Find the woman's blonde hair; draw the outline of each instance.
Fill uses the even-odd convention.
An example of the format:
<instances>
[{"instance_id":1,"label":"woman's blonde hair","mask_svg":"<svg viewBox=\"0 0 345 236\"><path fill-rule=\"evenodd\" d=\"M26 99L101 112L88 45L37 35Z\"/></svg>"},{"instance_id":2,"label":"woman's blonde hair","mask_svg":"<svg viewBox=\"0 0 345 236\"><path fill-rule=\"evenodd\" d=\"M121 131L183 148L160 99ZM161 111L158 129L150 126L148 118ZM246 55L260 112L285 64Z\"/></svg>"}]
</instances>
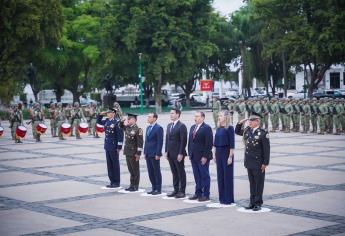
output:
<instances>
[{"instance_id":1,"label":"woman's blonde hair","mask_svg":"<svg viewBox=\"0 0 345 236\"><path fill-rule=\"evenodd\" d=\"M231 126L230 112L227 110L222 110L217 114L220 115L218 114L223 114L225 117L225 126L222 127L227 128L230 126ZM217 126L220 127L221 127L219 120L217 122Z\"/></svg>"}]
</instances>

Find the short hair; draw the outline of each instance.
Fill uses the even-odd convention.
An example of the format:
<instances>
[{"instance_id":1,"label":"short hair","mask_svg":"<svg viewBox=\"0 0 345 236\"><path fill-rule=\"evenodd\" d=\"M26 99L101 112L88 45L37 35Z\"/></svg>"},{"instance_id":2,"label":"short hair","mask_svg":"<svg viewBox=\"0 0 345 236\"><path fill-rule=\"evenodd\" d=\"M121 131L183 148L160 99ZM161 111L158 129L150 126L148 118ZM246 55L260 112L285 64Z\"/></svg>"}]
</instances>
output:
<instances>
[{"instance_id":1,"label":"short hair","mask_svg":"<svg viewBox=\"0 0 345 236\"><path fill-rule=\"evenodd\" d=\"M153 118L155 118L157 121L158 117L158 114L154 112L153 112L149 114L152 114Z\"/></svg>"},{"instance_id":2,"label":"short hair","mask_svg":"<svg viewBox=\"0 0 345 236\"><path fill-rule=\"evenodd\" d=\"M195 112L200 114L202 118L205 118L205 113L201 111L197 111Z\"/></svg>"},{"instance_id":3,"label":"short hair","mask_svg":"<svg viewBox=\"0 0 345 236\"><path fill-rule=\"evenodd\" d=\"M180 116L181 114L181 110L180 110L177 108L172 108L171 111L176 111L174 112Z\"/></svg>"}]
</instances>

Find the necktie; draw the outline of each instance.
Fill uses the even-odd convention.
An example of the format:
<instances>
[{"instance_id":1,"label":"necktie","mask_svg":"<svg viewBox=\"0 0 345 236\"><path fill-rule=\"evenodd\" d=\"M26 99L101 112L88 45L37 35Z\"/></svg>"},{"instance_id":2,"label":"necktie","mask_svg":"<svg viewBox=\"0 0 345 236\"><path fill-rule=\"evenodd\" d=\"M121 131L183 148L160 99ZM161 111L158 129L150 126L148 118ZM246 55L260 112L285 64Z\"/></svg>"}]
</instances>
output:
<instances>
[{"instance_id":1,"label":"necktie","mask_svg":"<svg viewBox=\"0 0 345 236\"><path fill-rule=\"evenodd\" d=\"M192 133L193 140L195 138L198 126L196 125Z\"/></svg>"},{"instance_id":2,"label":"necktie","mask_svg":"<svg viewBox=\"0 0 345 236\"><path fill-rule=\"evenodd\" d=\"M170 133L171 133L174 127L174 123L173 122L170 129Z\"/></svg>"},{"instance_id":3,"label":"necktie","mask_svg":"<svg viewBox=\"0 0 345 236\"><path fill-rule=\"evenodd\" d=\"M151 124L148 128L147 132L147 136L149 136L152 129L152 125Z\"/></svg>"}]
</instances>

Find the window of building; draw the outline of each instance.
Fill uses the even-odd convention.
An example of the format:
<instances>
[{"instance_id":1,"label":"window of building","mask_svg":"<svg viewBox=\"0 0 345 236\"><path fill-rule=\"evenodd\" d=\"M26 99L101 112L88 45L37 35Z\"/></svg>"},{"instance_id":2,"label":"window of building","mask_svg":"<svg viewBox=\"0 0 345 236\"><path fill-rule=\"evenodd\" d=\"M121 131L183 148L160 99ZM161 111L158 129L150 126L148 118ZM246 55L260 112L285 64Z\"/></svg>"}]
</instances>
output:
<instances>
[{"instance_id":1,"label":"window of building","mask_svg":"<svg viewBox=\"0 0 345 236\"><path fill-rule=\"evenodd\" d=\"M332 72L334 73L330 73L330 89L339 89L340 87L340 73L338 72Z\"/></svg>"}]
</instances>

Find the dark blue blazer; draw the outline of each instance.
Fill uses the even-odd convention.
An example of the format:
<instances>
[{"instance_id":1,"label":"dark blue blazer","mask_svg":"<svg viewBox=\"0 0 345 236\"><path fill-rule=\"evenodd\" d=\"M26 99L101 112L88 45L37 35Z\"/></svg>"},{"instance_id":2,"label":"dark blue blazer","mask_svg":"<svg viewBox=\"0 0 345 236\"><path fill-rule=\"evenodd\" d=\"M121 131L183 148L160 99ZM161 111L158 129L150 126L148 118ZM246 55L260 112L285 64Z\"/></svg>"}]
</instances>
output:
<instances>
[{"instance_id":1,"label":"dark blue blazer","mask_svg":"<svg viewBox=\"0 0 345 236\"><path fill-rule=\"evenodd\" d=\"M109 151L114 150L120 149L122 148L123 140L123 132L121 128L120 130L119 124L115 117L111 120L107 118L103 120L103 116L98 114L97 119L97 123L103 125L104 125L105 138L104 145L104 149Z\"/></svg>"},{"instance_id":2,"label":"dark blue blazer","mask_svg":"<svg viewBox=\"0 0 345 236\"><path fill-rule=\"evenodd\" d=\"M148 128L147 126L146 132L146 136L144 148L144 154L148 157L162 156L163 136L163 129L160 125L156 123L152 128L150 133L151 134L147 135L149 126Z\"/></svg>"},{"instance_id":3,"label":"dark blue blazer","mask_svg":"<svg viewBox=\"0 0 345 236\"><path fill-rule=\"evenodd\" d=\"M197 132L196 133L194 140L193 137L193 129L194 131L196 125L193 125L190 130L189 134L188 151L190 158L196 160L201 160L202 157L206 157L209 161L213 158L212 154L213 140L213 133L211 127L205 123L202 123Z\"/></svg>"}]
</instances>

